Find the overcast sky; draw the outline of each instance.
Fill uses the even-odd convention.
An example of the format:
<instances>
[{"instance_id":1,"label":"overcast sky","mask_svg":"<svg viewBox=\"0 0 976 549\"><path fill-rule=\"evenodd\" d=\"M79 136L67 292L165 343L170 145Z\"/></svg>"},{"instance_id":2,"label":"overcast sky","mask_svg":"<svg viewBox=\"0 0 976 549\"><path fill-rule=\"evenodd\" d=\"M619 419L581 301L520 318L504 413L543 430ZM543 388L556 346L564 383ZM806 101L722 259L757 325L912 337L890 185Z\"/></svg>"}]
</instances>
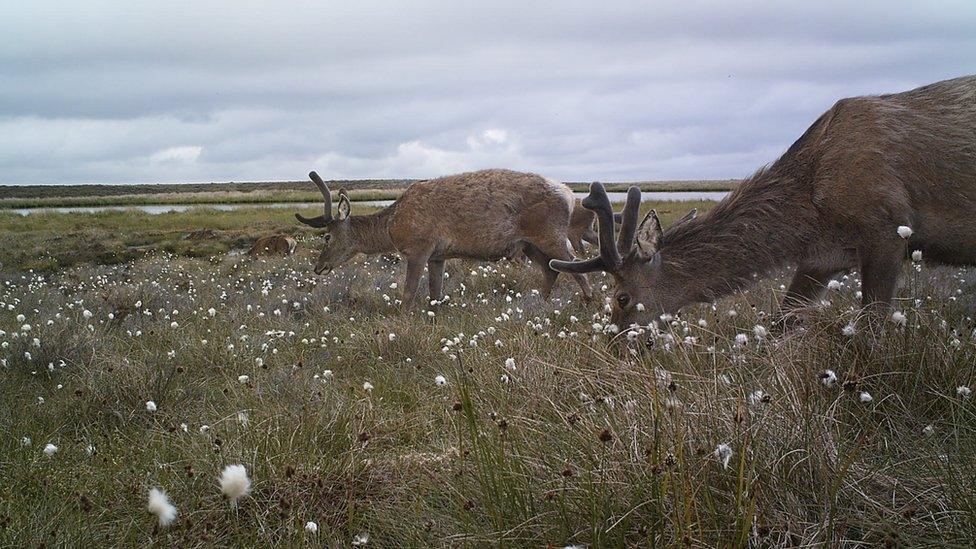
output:
<instances>
[{"instance_id":1,"label":"overcast sky","mask_svg":"<svg viewBox=\"0 0 976 549\"><path fill-rule=\"evenodd\" d=\"M825 1L810 2L756 1L716 2L514 1L261 2L246 0L9 1L0 3L0 183L101 183L235 181L302 179L311 168L328 178L420 178L485 167L508 167L568 180L627 180L743 177L780 155L820 113L844 96L897 91L976 71L976 1L923 2Z\"/></svg>"}]
</instances>

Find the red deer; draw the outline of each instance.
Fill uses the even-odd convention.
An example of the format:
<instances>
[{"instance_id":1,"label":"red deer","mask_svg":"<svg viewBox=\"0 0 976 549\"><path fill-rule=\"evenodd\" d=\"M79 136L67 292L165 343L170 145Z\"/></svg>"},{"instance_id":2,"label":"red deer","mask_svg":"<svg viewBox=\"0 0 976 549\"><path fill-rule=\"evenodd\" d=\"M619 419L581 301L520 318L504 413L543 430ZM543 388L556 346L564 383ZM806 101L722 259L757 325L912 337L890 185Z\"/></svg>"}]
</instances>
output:
<instances>
[{"instance_id":1,"label":"red deer","mask_svg":"<svg viewBox=\"0 0 976 549\"><path fill-rule=\"evenodd\" d=\"M614 223L609 200L602 186L594 183L583 205L598 214L600 257L580 262L551 261L550 265L558 271L577 274L601 270L611 273L616 281L611 318L620 328L644 323L693 303L715 301L780 266L797 265L781 307L785 316L820 299L829 280L853 267L860 267L863 306L869 311L882 311L891 305L902 261L911 251L920 250L926 260L953 265L976 265L976 75L936 83L902 93L842 99L820 117L777 161L748 178L709 212L694 220L693 213L664 231L653 210L637 225L640 191L631 188L623 211L619 240L613 244Z\"/></svg>"},{"instance_id":2,"label":"red deer","mask_svg":"<svg viewBox=\"0 0 976 549\"><path fill-rule=\"evenodd\" d=\"M580 204L580 200L576 199L573 211L571 215L569 228L567 232L567 238L574 251L578 254L583 254L586 250L583 243L596 244L598 240L597 234L593 227L596 218L593 212L584 208ZM514 261L520 261L529 262L528 257L524 254L523 250L518 250L510 259Z\"/></svg>"},{"instance_id":3,"label":"red deer","mask_svg":"<svg viewBox=\"0 0 976 549\"><path fill-rule=\"evenodd\" d=\"M295 250L297 244L294 238L284 235L272 235L258 238L248 252L248 255L254 256L261 255L291 255Z\"/></svg>"},{"instance_id":4,"label":"red deer","mask_svg":"<svg viewBox=\"0 0 976 549\"><path fill-rule=\"evenodd\" d=\"M315 172L308 174L325 198L324 214L314 218L296 217L301 223L326 230L324 247L314 267L316 274L321 274L344 263L359 253L368 254L398 252L406 259L407 269L403 293L405 303L413 302L425 264L429 272L429 295L432 301L440 299L446 258L462 258L492 261L514 256L520 249L544 271L542 294L547 297L559 273L549 267L549 259L572 259L567 238L574 201L573 193L566 185L532 174L494 169L453 175L411 184L392 205L374 214L350 216L350 202L345 192L340 190L337 215L333 216L331 195L327 186ZM584 275L573 274L586 299L590 297L590 287Z\"/></svg>"}]
</instances>

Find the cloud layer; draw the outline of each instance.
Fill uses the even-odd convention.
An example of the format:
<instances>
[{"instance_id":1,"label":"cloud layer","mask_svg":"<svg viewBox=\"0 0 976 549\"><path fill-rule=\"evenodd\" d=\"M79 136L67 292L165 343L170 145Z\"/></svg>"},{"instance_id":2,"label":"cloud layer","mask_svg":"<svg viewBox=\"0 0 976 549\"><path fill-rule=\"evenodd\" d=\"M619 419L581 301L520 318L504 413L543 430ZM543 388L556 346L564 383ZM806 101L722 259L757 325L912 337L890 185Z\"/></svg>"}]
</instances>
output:
<instances>
[{"instance_id":1,"label":"cloud layer","mask_svg":"<svg viewBox=\"0 0 976 549\"><path fill-rule=\"evenodd\" d=\"M448 1L374 2L141 1L73 3L38 1L0 8L0 183L161 182L299 179L312 168L333 178L424 177L491 166L530 170L566 180L615 180L741 177L775 158L824 110L840 97L899 90L976 71L976 4L968 0L929 6L919 3L830 1L789 6L782 2L743 1L717 7L711 2L496 2L471 4Z\"/></svg>"}]
</instances>

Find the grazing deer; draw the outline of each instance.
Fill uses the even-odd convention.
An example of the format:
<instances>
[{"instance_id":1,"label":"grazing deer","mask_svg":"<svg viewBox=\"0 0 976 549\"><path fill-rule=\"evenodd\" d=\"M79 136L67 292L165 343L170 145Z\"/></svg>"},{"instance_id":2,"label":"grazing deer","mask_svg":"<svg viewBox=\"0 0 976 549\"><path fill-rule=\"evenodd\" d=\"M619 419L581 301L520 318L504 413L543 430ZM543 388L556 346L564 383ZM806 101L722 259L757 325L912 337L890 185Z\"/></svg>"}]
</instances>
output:
<instances>
[{"instance_id":1,"label":"grazing deer","mask_svg":"<svg viewBox=\"0 0 976 549\"><path fill-rule=\"evenodd\" d=\"M594 211L599 219L599 257L579 262L551 261L552 269L577 274L601 270L611 273L617 282L611 318L620 327L646 323L664 313L674 313L690 303L713 301L740 288L772 269L792 263L798 267L781 306L785 315L820 299L830 279L856 266L860 268L863 306L870 310L884 310L892 300L902 260L913 250L920 250L926 260L955 265L976 265L976 76L966 76L895 94L842 99L823 115L776 161L743 182L713 209L695 220L693 212L664 231L653 210L637 225L640 191L631 187L623 212L619 240L613 244L614 223L610 203L601 184L593 184L583 206Z\"/></svg>"},{"instance_id":2,"label":"grazing deer","mask_svg":"<svg viewBox=\"0 0 976 549\"><path fill-rule=\"evenodd\" d=\"M547 298L558 273L549 267L549 259L571 260L567 236L575 201L572 192L566 185L532 174L497 169L464 173L411 184L392 205L372 215L350 216L350 201L344 190L340 190L336 216L332 215L332 199L328 187L314 171L308 175L322 193L325 203L324 214L314 218L296 217L300 222L313 227L326 229L325 244L313 270L319 275L344 263L359 253L370 254L398 252L406 259L407 269L403 293L405 303L413 301L425 264L429 273L429 294L432 301L440 299L446 258L462 258L493 261L512 256L520 249L544 271L542 294ZM590 297L590 287L584 275L573 274L586 299Z\"/></svg>"},{"instance_id":3,"label":"grazing deer","mask_svg":"<svg viewBox=\"0 0 976 549\"><path fill-rule=\"evenodd\" d=\"M258 238L248 252L248 255L254 256L261 255L290 255L294 253L297 244L294 238L284 235L273 235Z\"/></svg>"}]
</instances>

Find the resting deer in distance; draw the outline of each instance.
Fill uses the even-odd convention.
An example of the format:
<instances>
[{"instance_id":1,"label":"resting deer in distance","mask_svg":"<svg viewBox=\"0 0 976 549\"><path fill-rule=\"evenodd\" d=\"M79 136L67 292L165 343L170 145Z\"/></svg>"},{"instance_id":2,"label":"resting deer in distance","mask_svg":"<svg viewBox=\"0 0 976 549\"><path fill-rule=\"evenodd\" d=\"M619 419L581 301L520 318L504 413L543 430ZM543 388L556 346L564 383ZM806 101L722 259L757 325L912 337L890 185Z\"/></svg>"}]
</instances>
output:
<instances>
[{"instance_id":1,"label":"resting deer in distance","mask_svg":"<svg viewBox=\"0 0 976 549\"><path fill-rule=\"evenodd\" d=\"M562 272L578 274L601 270L612 274L616 282L611 318L620 328L643 324L695 302L710 302L744 287L759 275L784 265L796 265L796 271L781 306L785 315L821 299L827 282L840 273L859 266L862 283L862 304L867 310L882 311L891 305L902 261L912 250L920 250L927 261L956 265L976 265L976 80L974 75L936 83L901 93L842 99L820 117L779 159L737 186L724 200L698 219L692 213L665 230L652 210L638 225L639 191L631 187L622 215L619 240L613 245L614 223L610 202L601 184L594 183L582 205L596 213L599 223L599 257L580 262L550 261L550 266Z\"/></svg>"},{"instance_id":2,"label":"resting deer in distance","mask_svg":"<svg viewBox=\"0 0 976 549\"><path fill-rule=\"evenodd\" d=\"M254 256L261 255L290 255L294 253L297 243L294 238L284 235L273 235L258 238L248 252L248 255Z\"/></svg>"},{"instance_id":3,"label":"resting deer in distance","mask_svg":"<svg viewBox=\"0 0 976 549\"><path fill-rule=\"evenodd\" d=\"M296 213L297 220L307 225L326 230L324 247L314 267L315 274L322 274L339 266L358 254L400 253L408 263L402 297L407 304L414 299L425 264L428 270L430 300L441 298L445 259L457 258L493 261L512 256L520 250L543 271L542 294L547 298L559 273L549 267L550 259L572 259L567 236L575 200L572 192L566 185L532 174L494 169L453 175L411 184L392 205L374 214L350 216L350 201L344 190L340 191L337 212L333 217L331 193L325 183L314 171L308 175L322 193L325 202L323 215L310 219ZM584 275L572 274L587 300L590 296L590 287Z\"/></svg>"}]
</instances>

